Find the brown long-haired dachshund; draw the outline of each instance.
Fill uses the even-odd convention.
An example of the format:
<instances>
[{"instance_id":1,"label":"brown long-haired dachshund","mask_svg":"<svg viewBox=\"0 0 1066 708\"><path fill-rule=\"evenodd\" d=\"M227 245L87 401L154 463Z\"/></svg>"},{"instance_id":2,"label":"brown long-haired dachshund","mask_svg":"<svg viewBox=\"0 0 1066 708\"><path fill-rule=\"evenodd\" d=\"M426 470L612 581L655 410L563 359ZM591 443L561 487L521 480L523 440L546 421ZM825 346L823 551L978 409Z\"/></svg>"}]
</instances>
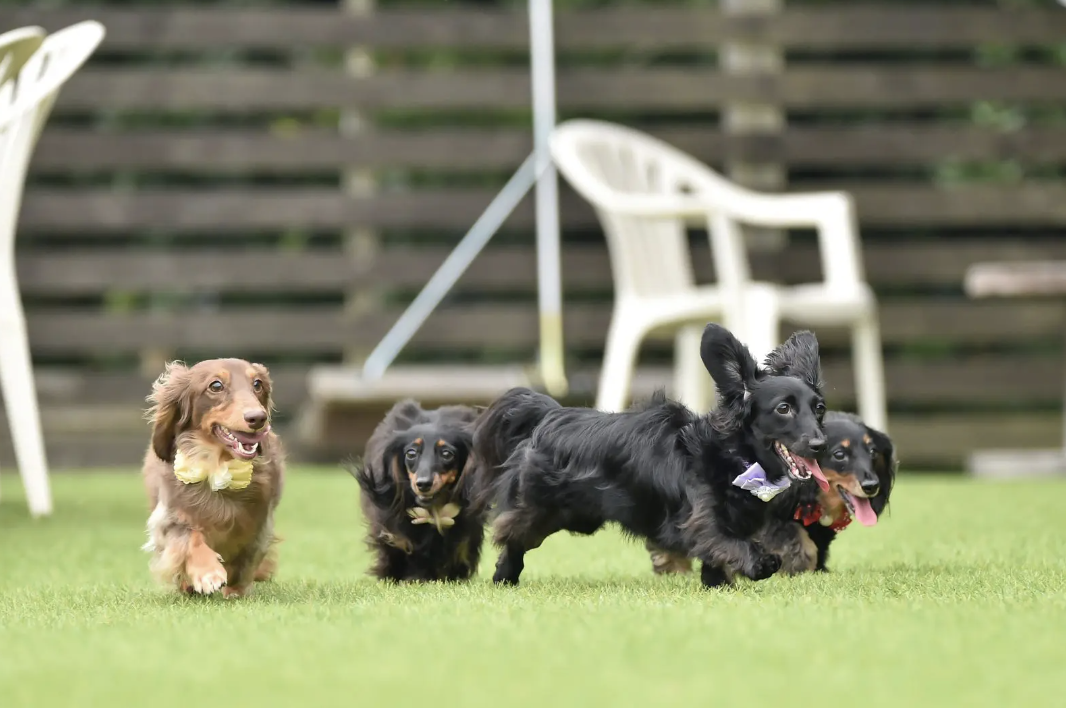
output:
<instances>
[{"instance_id":1,"label":"brown long-haired dachshund","mask_svg":"<svg viewBox=\"0 0 1066 708\"><path fill-rule=\"evenodd\" d=\"M147 526L148 541L143 548L153 553L150 569L163 581L183 591L208 595L222 590L225 597L243 596L251 590L253 582L272 578L276 565L273 514L282 494L284 457L280 442L271 430L271 380L266 366L232 358L203 361L190 368L178 361L168 364L147 399L151 406L146 413L152 424L152 434L142 471L152 510Z\"/></svg>"}]
</instances>

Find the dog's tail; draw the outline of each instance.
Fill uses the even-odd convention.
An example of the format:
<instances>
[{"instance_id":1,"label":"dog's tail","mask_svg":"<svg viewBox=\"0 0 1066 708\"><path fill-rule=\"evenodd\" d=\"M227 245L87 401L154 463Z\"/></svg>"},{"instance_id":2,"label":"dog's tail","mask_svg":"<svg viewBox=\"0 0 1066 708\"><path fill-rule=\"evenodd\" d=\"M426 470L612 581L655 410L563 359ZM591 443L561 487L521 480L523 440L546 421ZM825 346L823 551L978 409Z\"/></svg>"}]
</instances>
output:
<instances>
[{"instance_id":1,"label":"dog's tail","mask_svg":"<svg viewBox=\"0 0 1066 708\"><path fill-rule=\"evenodd\" d=\"M473 435L473 454L476 461L475 480L475 496L479 501L479 506L487 506L491 501L504 464L524 441L530 438L536 428L551 411L561 408L561 404L549 396L523 387L517 387L509 390L494 401L478 418Z\"/></svg>"}]
</instances>

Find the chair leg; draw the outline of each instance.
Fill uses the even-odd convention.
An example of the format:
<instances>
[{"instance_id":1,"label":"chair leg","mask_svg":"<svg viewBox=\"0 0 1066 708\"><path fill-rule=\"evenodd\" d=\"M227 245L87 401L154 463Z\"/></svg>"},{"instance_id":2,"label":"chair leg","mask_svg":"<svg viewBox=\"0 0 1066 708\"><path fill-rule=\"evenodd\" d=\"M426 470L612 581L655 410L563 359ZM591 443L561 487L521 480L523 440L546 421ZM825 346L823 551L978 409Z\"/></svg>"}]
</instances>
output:
<instances>
[{"instance_id":1,"label":"chair leg","mask_svg":"<svg viewBox=\"0 0 1066 708\"><path fill-rule=\"evenodd\" d=\"M712 380L704 367L700 354L700 348L703 328L699 326L685 326L678 331L675 337L673 397L694 411L701 414L708 412L712 407L715 393Z\"/></svg>"},{"instance_id":2,"label":"chair leg","mask_svg":"<svg viewBox=\"0 0 1066 708\"><path fill-rule=\"evenodd\" d=\"M744 295L744 321L739 339L745 343L755 359L760 363L779 344L780 330L780 318L777 294L774 290L759 288L749 288Z\"/></svg>"},{"instance_id":3,"label":"chair leg","mask_svg":"<svg viewBox=\"0 0 1066 708\"><path fill-rule=\"evenodd\" d=\"M33 516L51 515L53 506L41 429L37 399L23 311L15 278L9 277L0 286L0 381L20 474L26 493L29 509Z\"/></svg>"},{"instance_id":4,"label":"chair leg","mask_svg":"<svg viewBox=\"0 0 1066 708\"><path fill-rule=\"evenodd\" d=\"M610 324L597 393L596 408L608 412L616 412L624 410L629 404L632 377L640 344L644 334L643 328L633 326L627 312L616 310Z\"/></svg>"},{"instance_id":5,"label":"chair leg","mask_svg":"<svg viewBox=\"0 0 1066 708\"><path fill-rule=\"evenodd\" d=\"M852 329L852 345L856 390L859 414L867 425L888 434L888 421L882 348L877 315L873 313L856 322Z\"/></svg>"}]
</instances>

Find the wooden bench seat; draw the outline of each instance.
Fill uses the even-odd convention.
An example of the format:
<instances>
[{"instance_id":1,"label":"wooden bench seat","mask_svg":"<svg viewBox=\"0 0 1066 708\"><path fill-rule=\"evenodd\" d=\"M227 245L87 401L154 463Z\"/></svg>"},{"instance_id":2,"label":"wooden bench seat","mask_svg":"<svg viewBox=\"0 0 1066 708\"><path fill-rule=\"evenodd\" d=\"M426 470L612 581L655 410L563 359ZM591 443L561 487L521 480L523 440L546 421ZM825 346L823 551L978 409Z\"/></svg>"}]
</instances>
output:
<instances>
[{"instance_id":1,"label":"wooden bench seat","mask_svg":"<svg viewBox=\"0 0 1066 708\"><path fill-rule=\"evenodd\" d=\"M1066 295L1066 261L1034 261L1030 262L991 262L974 264L966 272L964 284L966 293L972 298L999 297L1049 296Z\"/></svg>"},{"instance_id":2,"label":"wooden bench seat","mask_svg":"<svg viewBox=\"0 0 1066 708\"><path fill-rule=\"evenodd\" d=\"M968 268L964 280L964 289L968 296L974 298L1003 297L1066 297L1066 261L978 262ZM1022 450L1010 449L974 451L968 456L967 469L973 476L995 478L1019 478L1066 475L1066 412L1064 412L1063 447L1039 450Z\"/></svg>"},{"instance_id":3,"label":"wooden bench seat","mask_svg":"<svg viewBox=\"0 0 1066 708\"><path fill-rule=\"evenodd\" d=\"M411 397L430 407L448 404L486 405L510 388L523 385L542 391L535 367L515 365L492 366L399 365L389 368L379 381L362 379L360 366L321 366L312 368L308 375L308 399L298 417L296 429L299 444L328 458L342 447L357 442L360 446L387 410L397 401ZM595 367L568 372L570 389L563 401L568 404L590 406L594 404L599 372ZM669 367L640 367L633 383L632 396L643 399L660 387L672 388L672 373Z\"/></svg>"}]
</instances>

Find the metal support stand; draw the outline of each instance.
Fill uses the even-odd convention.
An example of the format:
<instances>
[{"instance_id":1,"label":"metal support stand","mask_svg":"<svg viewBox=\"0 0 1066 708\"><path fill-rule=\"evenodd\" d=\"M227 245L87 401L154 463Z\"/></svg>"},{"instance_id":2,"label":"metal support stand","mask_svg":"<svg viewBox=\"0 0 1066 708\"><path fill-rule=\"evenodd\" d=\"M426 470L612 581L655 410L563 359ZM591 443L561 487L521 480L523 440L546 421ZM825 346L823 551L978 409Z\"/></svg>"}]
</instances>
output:
<instances>
[{"instance_id":1,"label":"metal support stand","mask_svg":"<svg viewBox=\"0 0 1066 708\"><path fill-rule=\"evenodd\" d=\"M550 154L548 142L555 123L554 44L553 39L552 0L529 0L534 149L470 229L403 314L367 358L362 371L364 379L379 379L528 192L536 185L536 216L541 378L550 394L564 396L568 388L564 367L562 317L561 276L557 175Z\"/></svg>"}]
</instances>

